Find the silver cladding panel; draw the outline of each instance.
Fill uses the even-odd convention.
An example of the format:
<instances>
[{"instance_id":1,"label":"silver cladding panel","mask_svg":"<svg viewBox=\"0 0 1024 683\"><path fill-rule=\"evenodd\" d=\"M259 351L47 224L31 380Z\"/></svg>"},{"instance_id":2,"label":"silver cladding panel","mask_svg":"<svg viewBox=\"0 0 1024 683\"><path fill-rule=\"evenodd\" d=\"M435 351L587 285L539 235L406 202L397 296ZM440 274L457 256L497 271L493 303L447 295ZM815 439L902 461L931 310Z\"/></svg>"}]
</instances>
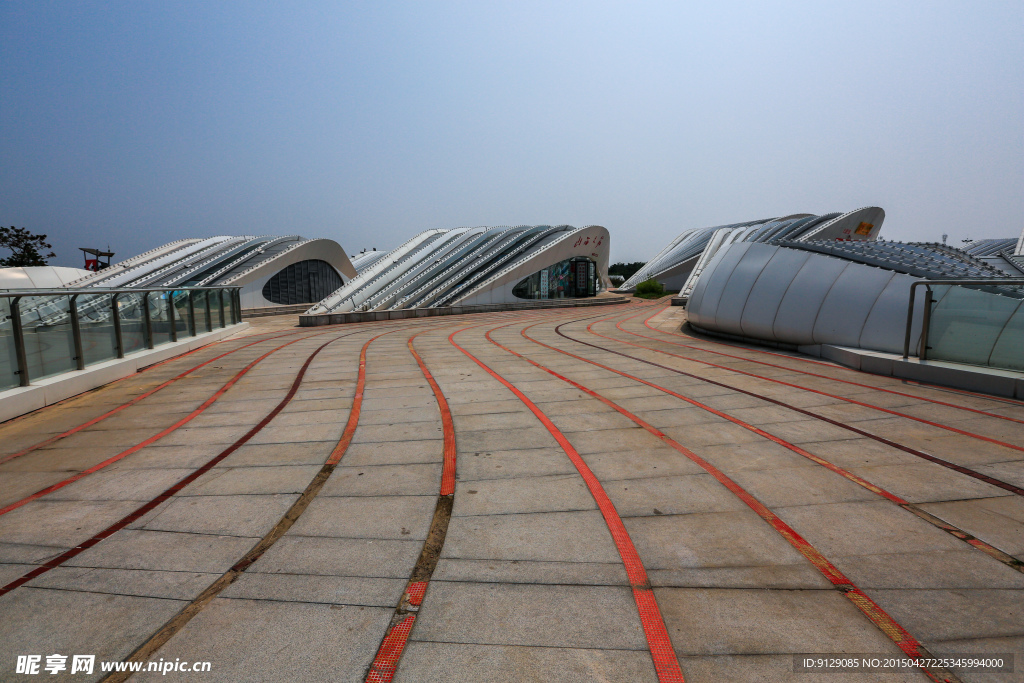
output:
<instances>
[{"instance_id":1,"label":"silver cladding panel","mask_svg":"<svg viewBox=\"0 0 1024 683\"><path fill-rule=\"evenodd\" d=\"M768 244L739 242L723 247L707 267L696 286L688 306L688 317L693 324L705 329L757 339L799 345L829 344L897 353L902 352L910 285L914 277L821 254ZM911 341L916 345L920 330L916 324Z\"/></svg>"}]
</instances>

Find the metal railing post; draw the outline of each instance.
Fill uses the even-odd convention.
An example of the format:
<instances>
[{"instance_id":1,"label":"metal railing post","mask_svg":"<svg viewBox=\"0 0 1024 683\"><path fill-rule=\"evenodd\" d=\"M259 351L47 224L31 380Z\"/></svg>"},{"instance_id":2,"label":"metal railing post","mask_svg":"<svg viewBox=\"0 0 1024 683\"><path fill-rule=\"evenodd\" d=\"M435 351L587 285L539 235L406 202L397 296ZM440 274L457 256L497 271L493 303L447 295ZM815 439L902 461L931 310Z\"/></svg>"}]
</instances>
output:
<instances>
[{"instance_id":1,"label":"metal railing post","mask_svg":"<svg viewBox=\"0 0 1024 683\"><path fill-rule=\"evenodd\" d=\"M151 349L155 348L155 343L153 337L152 322L151 313L149 307L149 301L148 297L151 292L146 291L142 295L142 300L144 323L144 330L147 348Z\"/></svg>"},{"instance_id":2,"label":"metal railing post","mask_svg":"<svg viewBox=\"0 0 1024 683\"><path fill-rule=\"evenodd\" d=\"M17 363L18 367L19 383L22 387L29 386L30 376L29 378L28 367L23 330L20 313L20 301L22 297L19 296L12 299L10 305L12 320L12 330L14 338Z\"/></svg>"},{"instance_id":3,"label":"metal railing post","mask_svg":"<svg viewBox=\"0 0 1024 683\"><path fill-rule=\"evenodd\" d=\"M124 358L124 350L123 339L120 316L118 302L119 292L112 295L111 302L115 339L117 358Z\"/></svg>"},{"instance_id":4,"label":"metal railing post","mask_svg":"<svg viewBox=\"0 0 1024 683\"><path fill-rule=\"evenodd\" d=\"M70 295L69 302L69 311L71 322L73 339L75 354L76 368L83 371L85 367L85 362L80 323L77 307L77 299L79 294Z\"/></svg>"},{"instance_id":5,"label":"metal railing post","mask_svg":"<svg viewBox=\"0 0 1024 683\"><path fill-rule=\"evenodd\" d=\"M187 294L188 296L188 315L189 319L188 324L188 328L190 336L195 337L197 333L195 321L194 290L188 290Z\"/></svg>"},{"instance_id":6,"label":"metal railing post","mask_svg":"<svg viewBox=\"0 0 1024 683\"><path fill-rule=\"evenodd\" d=\"M211 305L210 298L211 290L206 290L203 292L204 300L205 319L207 332L209 332L213 330Z\"/></svg>"},{"instance_id":7,"label":"metal railing post","mask_svg":"<svg viewBox=\"0 0 1024 683\"><path fill-rule=\"evenodd\" d=\"M922 329L920 343L920 348L919 357L922 361L927 359L928 343L931 309L933 301L932 291L928 285L925 285L926 290L924 300L924 308L922 318Z\"/></svg>"},{"instance_id":8,"label":"metal railing post","mask_svg":"<svg viewBox=\"0 0 1024 683\"><path fill-rule=\"evenodd\" d=\"M176 324L176 310L174 302L174 291L169 291L164 294L166 295L168 304L168 315L170 336L170 340L173 342L178 342Z\"/></svg>"}]
</instances>

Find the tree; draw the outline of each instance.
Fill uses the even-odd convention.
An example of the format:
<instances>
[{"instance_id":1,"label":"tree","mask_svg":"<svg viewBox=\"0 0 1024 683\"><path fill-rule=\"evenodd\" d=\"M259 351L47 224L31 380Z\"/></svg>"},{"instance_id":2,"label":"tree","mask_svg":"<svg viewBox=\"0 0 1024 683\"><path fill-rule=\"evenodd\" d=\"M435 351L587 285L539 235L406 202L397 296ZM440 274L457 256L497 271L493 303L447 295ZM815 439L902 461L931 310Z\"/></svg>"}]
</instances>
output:
<instances>
[{"instance_id":1,"label":"tree","mask_svg":"<svg viewBox=\"0 0 1024 683\"><path fill-rule=\"evenodd\" d=\"M635 297L647 299L655 299L663 297L666 293L662 285L653 278L637 284L635 291Z\"/></svg>"},{"instance_id":2,"label":"tree","mask_svg":"<svg viewBox=\"0 0 1024 683\"><path fill-rule=\"evenodd\" d=\"M611 264L608 271L609 275L617 275L621 276L625 279L627 279L641 269L647 262L620 263Z\"/></svg>"},{"instance_id":3,"label":"tree","mask_svg":"<svg viewBox=\"0 0 1024 683\"><path fill-rule=\"evenodd\" d=\"M45 255L40 252L52 249L52 245L46 242L47 235L34 235L24 228L18 228L11 226L10 228L0 227L0 248L11 250L11 255L6 258L0 258L0 267L13 267L42 266L46 265L46 259L55 257L55 253L51 251Z\"/></svg>"}]
</instances>

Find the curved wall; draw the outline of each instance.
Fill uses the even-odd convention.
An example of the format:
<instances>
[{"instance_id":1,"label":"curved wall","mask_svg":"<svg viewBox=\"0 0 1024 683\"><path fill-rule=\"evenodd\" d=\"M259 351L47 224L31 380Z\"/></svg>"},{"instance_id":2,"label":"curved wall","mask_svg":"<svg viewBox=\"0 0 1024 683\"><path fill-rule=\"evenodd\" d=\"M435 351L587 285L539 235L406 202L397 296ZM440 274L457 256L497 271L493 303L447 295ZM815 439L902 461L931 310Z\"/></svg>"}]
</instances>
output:
<instances>
[{"instance_id":1,"label":"curved wall","mask_svg":"<svg viewBox=\"0 0 1024 683\"><path fill-rule=\"evenodd\" d=\"M740 242L721 248L704 270L694 289L687 307L688 321L699 329L795 346L827 344L902 354L905 335L910 286L918 278L821 254L762 243ZM913 349L918 344L923 303L920 297L916 304L911 341Z\"/></svg>"}]
</instances>

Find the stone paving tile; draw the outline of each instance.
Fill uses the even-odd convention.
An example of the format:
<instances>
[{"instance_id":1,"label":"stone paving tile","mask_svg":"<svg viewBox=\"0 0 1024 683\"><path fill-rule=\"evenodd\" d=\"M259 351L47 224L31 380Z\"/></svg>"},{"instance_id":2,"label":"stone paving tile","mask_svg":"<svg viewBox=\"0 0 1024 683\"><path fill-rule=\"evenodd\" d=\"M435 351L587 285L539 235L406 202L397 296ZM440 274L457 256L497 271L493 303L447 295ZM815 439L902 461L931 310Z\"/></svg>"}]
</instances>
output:
<instances>
[{"instance_id":1,"label":"stone paving tile","mask_svg":"<svg viewBox=\"0 0 1024 683\"><path fill-rule=\"evenodd\" d=\"M167 660L211 661L211 672L201 674L205 681L274 680L294 680L299 671L304 680L362 681L394 609L386 608L277 601L217 598L160 649L160 656ZM132 676L139 681L166 681L160 674L149 673ZM339 634L344 634L344 646L339 646ZM303 639L296 641L295 633L303 633Z\"/></svg>"},{"instance_id":2,"label":"stone paving tile","mask_svg":"<svg viewBox=\"0 0 1024 683\"><path fill-rule=\"evenodd\" d=\"M81 500L85 501L116 500L147 501L158 495L190 473L193 469L139 469L108 469L99 471L47 495L47 501L68 500Z\"/></svg>"},{"instance_id":3,"label":"stone paving tile","mask_svg":"<svg viewBox=\"0 0 1024 683\"><path fill-rule=\"evenodd\" d=\"M271 467L313 465L319 466L323 464L332 451L334 444L327 442L307 442L287 444L254 444L248 443L240 447L214 467L216 468L255 467Z\"/></svg>"},{"instance_id":4,"label":"stone paving tile","mask_svg":"<svg viewBox=\"0 0 1024 683\"><path fill-rule=\"evenodd\" d=\"M360 424L356 430L352 443L390 442L395 445L409 441L416 441L442 438L443 433L440 420L429 423L412 423L369 425Z\"/></svg>"},{"instance_id":5,"label":"stone paving tile","mask_svg":"<svg viewBox=\"0 0 1024 683\"><path fill-rule=\"evenodd\" d=\"M68 550L69 546L59 546L53 545L0 542L0 563L31 564L40 564Z\"/></svg>"},{"instance_id":6,"label":"stone paving tile","mask_svg":"<svg viewBox=\"0 0 1024 683\"><path fill-rule=\"evenodd\" d=\"M745 511L748 507L710 475L702 473L682 476L659 475L654 477L603 481L603 487L622 518L655 515L673 515L697 512Z\"/></svg>"},{"instance_id":7,"label":"stone paving tile","mask_svg":"<svg viewBox=\"0 0 1024 683\"><path fill-rule=\"evenodd\" d=\"M911 552L861 555L836 555L831 557L834 563L862 589L933 589L1024 588L1024 574L1010 568L982 552L965 544L958 550L915 553Z\"/></svg>"},{"instance_id":8,"label":"stone paving tile","mask_svg":"<svg viewBox=\"0 0 1024 683\"><path fill-rule=\"evenodd\" d=\"M277 466L214 468L181 491L180 496L219 496L253 494L269 495L276 494L300 494L321 469L319 465L283 465Z\"/></svg>"},{"instance_id":9,"label":"stone paving tile","mask_svg":"<svg viewBox=\"0 0 1024 683\"><path fill-rule=\"evenodd\" d=\"M347 466L365 466L395 464L417 464L439 462L443 461L443 441L438 439L403 442L399 445L391 442L360 443L350 445L343 457L341 464Z\"/></svg>"},{"instance_id":10,"label":"stone paving tile","mask_svg":"<svg viewBox=\"0 0 1024 683\"><path fill-rule=\"evenodd\" d=\"M453 516L491 515L597 509L596 503L583 480L578 474L508 478L460 482L456 490Z\"/></svg>"},{"instance_id":11,"label":"stone paving tile","mask_svg":"<svg viewBox=\"0 0 1024 683\"><path fill-rule=\"evenodd\" d=\"M183 600L192 600L218 578L220 574L183 571L163 571L98 567L57 567L29 582L28 587L49 588L111 594Z\"/></svg>"},{"instance_id":12,"label":"stone paving tile","mask_svg":"<svg viewBox=\"0 0 1024 683\"><path fill-rule=\"evenodd\" d=\"M300 536L288 532L246 571L256 573L313 575L320 576L350 576L376 578L389 578L407 580L423 546L422 540L394 540Z\"/></svg>"},{"instance_id":13,"label":"stone paving tile","mask_svg":"<svg viewBox=\"0 0 1024 683\"><path fill-rule=\"evenodd\" d=\"M452 517L441 558L528 560L572 562L619 562L620 558L600 513L596 511L576 511L527 514L511 514L490 516Z\"/></svg>"},{"instance_id":14,"label":"stone paving tile","mask_svg":"<svg viewBox=\"0 0 1024 683\"><path fill-rule=\"evenodd\" d=\"M540 425L533 427L456 433L456 440L459 451L483 451L504 450L512 448L541 448L553 446L557 443L548 431Z\"/></svg>"},{"instance_id":15,"label":"stone paving tile","mask_svg":"<svg viewBox=\"0 0 1024 683\"><path fill-rule=\"evenodd\" d=\"M598 647L625 650L646 650L647 646L631 590L627 587L595 586L560 586L432 581L416 624L413 640L421 641L584 648ZM580 618L580 607L585 605L590 618Z\"/></svg>"},{"instance_id":16,"label":"stone paving tile","mask_svg":"<svg viewBox=\"0 0 1024 683\"><path fill-rule=\"evenodd\" d=\"M569 562L517 560L474 560L450 558L444 558L439 561L432 580L445 581L465 581L485 583L519 583L593 585L630 585L623 563Z\"/></svg>"},{"instance_id":17,"label":"stone paving tile","mask_svg":"<svg viewBox=\"0 0 1024 683\"><path fill-rule=\"evenodd\" d=\"M72 547L125 516L138 507L138 503L134 501L52 501L40 499L28 503L0 517L0 537L4 542Z\"/></svg>"},{"instance_id":18,"label":"stone paving tile","mask_svg":"<svg viewBox=\"0 0 1024 683\"><path fill-rule=\"evenodd\" d=\"M456 463L458 481L473 481L481 479L490 479L539 476L578 473L575 467L560 448L541 448L537 449L509 450L458 453Z\"/></svg>"},{"instance_id":19,"label":"stone paving tile","mask_svg":"<svg viewBox=\"0 0 1024 683\"><path fill-rule=\"evenodd\" d=\"M905 465L866 467L851 468L851 472L913 503L971 498L979 498L1009 496L1014 495L1003 489L944 467L918 459L918 462Z\"/></svg>"},{"instance_id":20,"label":"stone paving tile","mask_svg":"<svg viewBox=\"0 0 1024 683\"><path fill-rule=\"evenodd\" d=\"M496 683L518 683L522 681L577 682L582 681L627 681L641 683L657 681L652 661L648 653L626 650L566 648L425 642L413 641L407 646L397 673L394 679L395 683L426 683L456 680L488 681Z\"/></svg>"},{"instance_id":21,"label":"stone paving tile","mask_svg":"<svg viewBox=\"0 0 1024 683\"><path fill-rule=\"evenodd\" d=\"M440 462L421 464L358 466L337 467L318 495L325 497L334 496L425 496L439 493L442 466Z\"/></svg>"},{"instance_id":22,"label":"stone paving tile","mask_svg":"<svg viewBox=\"0 0 1024 683\"><path fill-rule=\"evenodd\" d=\"M1019 496L1004 496L996 498L923 504L923 509L996 546L1005 552L1015 555L1024 554L1024 503Z\"/></svg>"},{"instance_id":23,"label":"stone paving tile","mask_svg":"<svg viewBox=\"0 0 1024 683\"><path fill-rule=\"evenodd\" d=\"M159 510L157 514L144 520L141 527L150 530L250 537L261 537L270 531L298 497L298 494L272 494L264 495L185 496L173 499Z\"/></svg>"},{"instance_id":24,"label":"stone paving tile","mask_svg":"<svg viewBox=\"0 0 1024 683\"><path fill-rule=\"evenodd\" d=\"M729 476L758 500L769 507L809 505L858 501L875 501L880 499L877 494L821 466L813 468L802 467L753 470L735 472L725 471Z\"/></svg>"},{"instance_id":25,"label":"stone paving tile","mask_svg":"<svg viewBox=\"0 0 1024 683\"><path fill-rule=\"evenodd\" d=\"M30 654L95 654L96 661L121 660L128 655L146 638L181 609L186 603L176 600L24 587L0 597L0 611L5 615L0 621L0 661L5 662L4 678L11 675L17 655ZM97 664L92 679L78 675L81 680L98 680L101 675Z\"/></svg>"},{"instance_id":26,"label":"stone paving tile","mask_svg":"<svg viewBox=\"0 0 1024 683\"><path fill-rule=\"evenodd\" d=\"M219 595L224 598L234 598L268 600L288 602L308 602L344 605L360 605L392 608L397 604L407 585L407 579L291 574L279 574L246 572Z\"/></svg>"},{"instance_id":27,"label":"stone paving tile","mask_svg":"<svg viewBox=\"0 0 1024 683\"><path fill-rule=\"evenodd\" d=\"M666 588L654 590L676 652L681 656L739 654L820 653L850 652L902 654L893 642L872 624L854 604L835 590L784 590L697 588Z\"/></svg>"},{"instance_id":28,"label":"stone paving tile","mask_svg":"<svg viewBox=\"0 0 1024 683\"><path fill-rule=\"evenodd\" d=\"M657 476L689 475L703 473L704 470L676 450L665 446L645 446L641 448L589 453L582 455L585 462L600 480L616 480ZM572 436L572 441L575 446L577 435ZM637 432L645 436L647 432Z\"/></svg>"},{"instance_id":29,"label":"stone paving tile","mask_svg":"<svg viewBox=\"0 0 1024 683\"><path fill-rule=\"evenodd\" d=\"M297 535L363 538L425 540L436 504L436 494L432 496L320 497L314 500L290 530Z\"/></svg>"},{"instance_id":30,"label":"stone paving tile","mask_svg":"<svg viewBox=\"0 0 1024 683\"><path fill-rule=\"evenodd\" d=\"M925 641L943 641L971 638L1019 637L1024 619L1024 591L999 589L903 589L899 590L872 590L870 596L909 631Z\"/></svg>"},{"instance_id":31,"label":"stone paving tile","mask_svg":"<svg viewBox=\"0 0 1024 683\"><path fill-rule=\"evenodd\" d=\"M256 538L188 533L179 533L129 529L124 529L66 562L65 567L104 567L118 569L213 573L221 574L229 568L257 542Z\"/></svg>"}]
</instances>

